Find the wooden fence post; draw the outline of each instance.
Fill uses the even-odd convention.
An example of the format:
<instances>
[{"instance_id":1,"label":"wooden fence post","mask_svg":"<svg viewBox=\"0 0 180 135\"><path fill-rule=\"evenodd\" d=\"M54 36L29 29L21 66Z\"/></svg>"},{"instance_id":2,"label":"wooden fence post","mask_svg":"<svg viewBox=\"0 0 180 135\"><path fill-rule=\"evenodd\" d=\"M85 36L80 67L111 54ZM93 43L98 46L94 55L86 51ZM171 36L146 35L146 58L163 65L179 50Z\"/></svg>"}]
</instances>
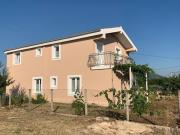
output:
<instances>
[{"instance_id":1,"label":"wooden fence post","mask_svg":"<svg viewBox=\"0 0 180 135\"><path fill-rule=\"evenodd\" d=\"M2 99L3 95L4 94L0 94L0 105L2 108L2 101L3 97Z\"/></svg>"},{"instance_id":2,"label":"wooden fence post","mask_svg":"<svg viewBox=\"0 0 180 135\"><path fill-rule=\"evenodd\" d=\"M53 89L51 89L51 111L53 112L54 111L53 102Z\"/></svg>"},{"instance_id":3,"label":"wooden fence post","mask_svg":"<svg viewBox=\"0 0 180 135\"><path fill-rule=\"evenodd\" d=\"M126 93L126 120L129 121L129 94L127 90Z\"/></svg>"},{"instance_id":4,"label":"wooden fence post","mask_svg":"<svg viewBox=\"0 0 180 135\"><path fill-rule=\"evenodd\" d=\"M178 103L179 115L179 120L180 118L180 90L178 90Z\"/></svg>"},{"instance_id":5,"label":"wooden fence post","mask_svg":"<svg viewBox=\"0 0 180 135\"><path fill-rule=\"evenodd\" d=\"M84 95L85 107L85 114L87 117L88 113L88 109L87 98L87 89L84 89Z\"/></svg>"},{"instance_id":6,"label":"wooden fence post","mask_svg":"<svg viewBox=\"0 0 180 135\"><path fill-rule=\"evenodd\" d=\"M11 109L11 98L12 92L13 91L9 90L9 109Z\"/></svg>"},{"instance_id":7,"label":"wooden fence post","mask_svg":"<svg viewBox=\"0 0 180 135\"><path fill-rule=\"evenodd\" d=\"M126 91L126 120L129 121L129 107L130 103L129 98L129 93L130 92ZM132 86L132 70L130 66L129 68L129 90L131 90Z\"/></svg>"},{"instance_id":8,"label":"wooden fence post","mask_svg":"<svg viewBox=\"0 0 180 135\"><path fill-rule=\"evenodd\" d=\"M29 112L31 109L31 99L32 101L31 94L31 89L29 89L29 97L28 108Z\"/></svg>"},{"instance_id":9,"label":"wooden fence post","mask_svg":"<svg viewBox=\"0 0 180 135\"><path fill-rule=\"evenodd\" d=\"M145 76L146 84L145 82L146 86L145 84L146 88L145 86L146 89L146 98L147 102L149 102L148 91L148 76L146 71Z\"/></svg>"}]
</instances>

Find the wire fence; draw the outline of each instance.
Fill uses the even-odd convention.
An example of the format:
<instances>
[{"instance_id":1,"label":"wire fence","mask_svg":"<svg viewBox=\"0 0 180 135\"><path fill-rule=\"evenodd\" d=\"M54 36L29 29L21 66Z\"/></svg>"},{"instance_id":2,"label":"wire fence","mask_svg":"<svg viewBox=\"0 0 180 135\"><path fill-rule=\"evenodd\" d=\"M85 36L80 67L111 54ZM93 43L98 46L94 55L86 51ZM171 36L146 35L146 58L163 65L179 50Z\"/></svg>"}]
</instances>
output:
<instances>
[{"instance_id":1,"label":"wire fence","mask_svg":"<svg viewBox=\"0 0 180 135\"><path fill-rule=\"evenodd\" d=\"M147 123L165 125L175 125L176 121L176 118L178 114L178 100L177 95L165 96L156 96L156 98L152 103L152 104L148 109L148 114L145 115L144 118L140 118L135 115L132 111L132 107L130 104L129 96L125 90L124 93L124 98L119 100L123 102L124 106L122 108L124 109L117 110L119 109L115 110L112 111L111 109L107 108L108 104L107 99L106 101L105 95L101 96L97 96L101 91L102 90L88 89L83 89L79 90L81 91L84 97L83 98L85 102L85 110L84 114L90 116L102 116L115 117L116 119L120 119L136 121L142 121ZM37 93L34 93L34 90L30 89L26 91L26 95L28 99L27 102L22 104L21 107L27 110L28 111L38 111L42 113L51 112L55 113L71 115L75 115L75 112L73 106L72 108L72 103L75 99L72 93L71 92L70 94L68 89L43 89L41 94L48 100L48 102L44 104L35 104L31 103L32 99L36 98ZM9 93L1 95L0 96L0 105L8 107L10 109L14 107L13 100L12 101L13 95L14 93L10 92ZM113 95L109 95L109 98L113 101L117 102L117 97L114 99Z\"/></svg>"},{"instance_id":2,"label":"wire fence","mask_svg":"<svg viewBox=\"0 0 180 135\"><path fill-rule=\"evenodd\" d=\"M25 95L26 95L28 99L26 103L25 103L20 106L29 111L34 111L48 112L52 112L66 114L71 114L71 115L75 114L75 113L72 107L72 103L75 99L74 97L74 93L70 93L70 90L68 89L43 89L38 93L34 92L36 91L32 89L27 89L29 90L25 90ZM87 89L80 89L82 90L78 90L82 93L84 102L85 104L85 110L84 114L87 115L91 115L95 116L100 114L98 113L101 112L106 109L107 109L108 103L104 95L102 96L96 96L103 90ZM9 109L10 109L14 106L12 102L12 97L14 93L13 90L8 90L8 93L0 96L0 105L4 104L8 105ZM32 99L35 99L38 94L42 94L48 102L45 104L32 104ZM126 108L127 118L129 118L129 106L130 105L126 104ZM113 95L109 95L109 98L113 100Z\"/></svg>"}]
</instances>

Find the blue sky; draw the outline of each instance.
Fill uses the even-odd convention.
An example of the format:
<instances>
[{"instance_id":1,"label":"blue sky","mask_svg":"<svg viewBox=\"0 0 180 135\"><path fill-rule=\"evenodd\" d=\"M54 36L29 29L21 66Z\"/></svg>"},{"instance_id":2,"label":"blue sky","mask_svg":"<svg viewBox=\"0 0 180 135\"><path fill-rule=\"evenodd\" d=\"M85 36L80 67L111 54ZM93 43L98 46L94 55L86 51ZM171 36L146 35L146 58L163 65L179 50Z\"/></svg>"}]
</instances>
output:
<instances>
[{"instance_id":1,"label":"blue sky","mask_svg":"<svg viewBox=\"0 0 180 135\"><path fill-rule=\"evenodd\" d=\"M8 48L12 48L24 45L25 44L35 43L41 41L52 39L99 28L107 27L122 26L138 48L138 52L133 54L132 56L138 64L148 64L156 70L159 74L166 75L170 72L180 71L180 1L178 0L27 0L0 0L0 53L1 61L5 62L5 58L3 51Z\"/></svg>"}]
</instances>

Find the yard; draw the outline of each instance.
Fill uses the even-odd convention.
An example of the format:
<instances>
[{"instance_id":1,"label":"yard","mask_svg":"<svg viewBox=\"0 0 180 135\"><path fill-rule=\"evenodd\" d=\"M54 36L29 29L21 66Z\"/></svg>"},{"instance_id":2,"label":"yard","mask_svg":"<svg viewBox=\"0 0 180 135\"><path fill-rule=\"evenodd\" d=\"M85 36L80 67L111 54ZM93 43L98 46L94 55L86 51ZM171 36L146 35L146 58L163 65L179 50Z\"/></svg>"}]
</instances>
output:
<instances>
[{"instance_id":1,"label":"yard","mask_svg":"<svg viewBox=\"0 0 180 135\"><path fill-rule=\"evenodd\" d=\"M124 110L119 111L115 111L109 110L104 107L99 107L94 105L88 106L89 112L89 116L75 116L70 104L66 104L54 103L54 112L50 112L50 103L39 105L32 105L31 111L28 111L28 107L26 103L21 107L14 107L10 109L2 107L0 115L0 134L5 135L17 134L36 135L36 134L41 135L50 135L48 134L55 135L69 135L74 134L80 135L89 134L102 135L100 134L109 135L114 134L127 135L131 134L154 135L158 135L169 134L173 132L174 135L180 134L180 133L176 128L173 130L170 128L158 126L156 125L161 125L165 126L176 127L177 126L176 122L177 112L177 97L172 97L172 98L154 102L149 110L149 113L144 115L141 118L131 113L130 116L130 120L134 122L127 122L122 120L125 119L125 114ZM109 116L110 118L105 117Z\"/></svg>"}]
</instances>

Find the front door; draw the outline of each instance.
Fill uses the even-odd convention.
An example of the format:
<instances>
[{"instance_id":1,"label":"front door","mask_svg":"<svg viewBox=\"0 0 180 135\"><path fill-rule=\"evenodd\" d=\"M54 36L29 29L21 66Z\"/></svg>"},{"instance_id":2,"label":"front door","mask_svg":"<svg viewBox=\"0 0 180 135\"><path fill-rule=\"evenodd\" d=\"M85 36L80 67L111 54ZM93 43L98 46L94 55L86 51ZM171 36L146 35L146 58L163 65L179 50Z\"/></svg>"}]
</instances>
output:
<instances>
[{"instance_id":1,"label":"front door","mask_svg":"<svg viewBox=\"0 0 180 135\"><path fill-rule=\"evenodd\" d=\"M97 55L97 64L99 65L103 65L104 63L104 46L102 42L96 42L96 46L97 50L96 49Z\"/></svg>"}]
</instances>

